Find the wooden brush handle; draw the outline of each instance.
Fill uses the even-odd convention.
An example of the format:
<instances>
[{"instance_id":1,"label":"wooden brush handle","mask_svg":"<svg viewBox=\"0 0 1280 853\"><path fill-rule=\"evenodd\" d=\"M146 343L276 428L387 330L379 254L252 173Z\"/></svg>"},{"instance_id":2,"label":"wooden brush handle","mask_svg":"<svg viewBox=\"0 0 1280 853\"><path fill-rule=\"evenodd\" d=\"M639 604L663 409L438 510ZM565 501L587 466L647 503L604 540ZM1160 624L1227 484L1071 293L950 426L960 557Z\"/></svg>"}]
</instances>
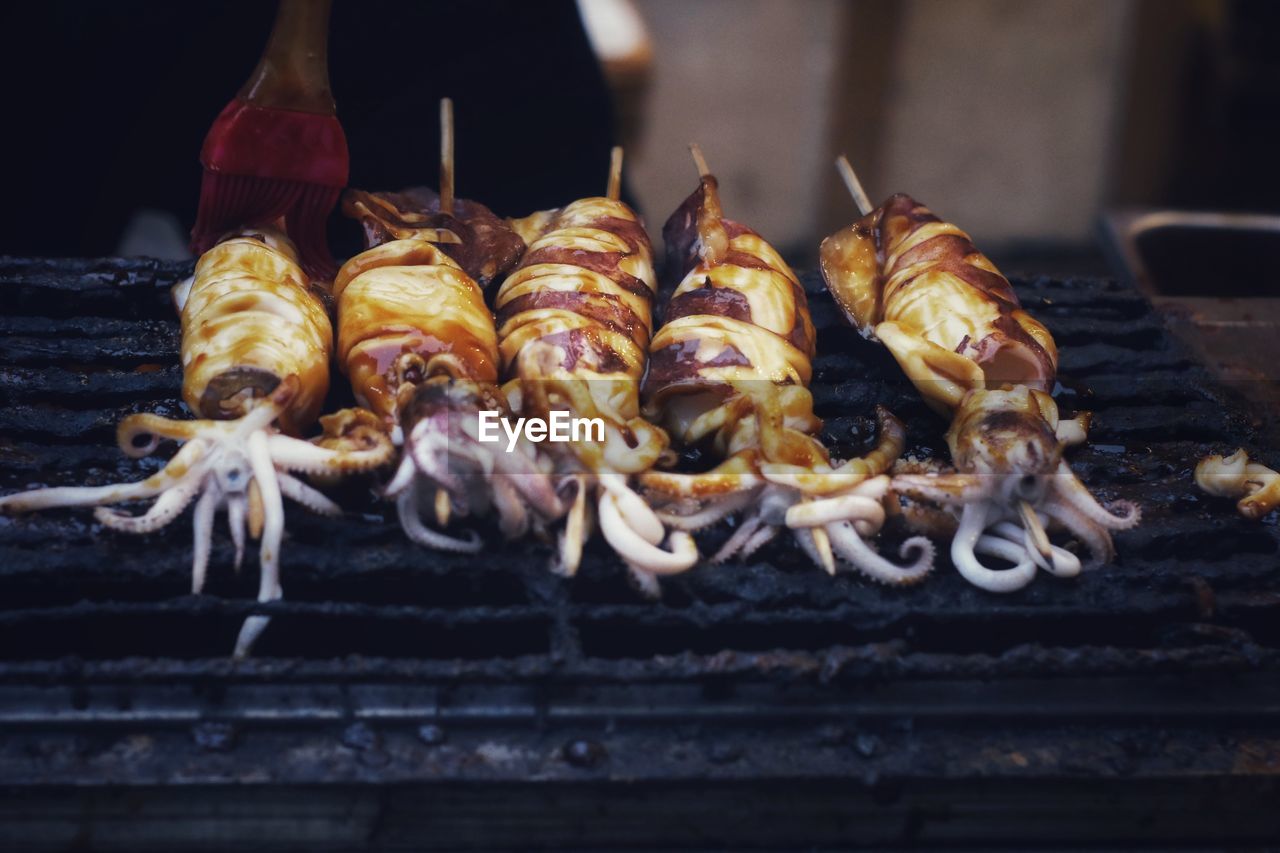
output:
<instances>
[{"instance_id":1,"label":"wooden brush handle","mask_svg":"<svg viewBox=\"0 0 1280 853\"><path fill-rule=\"evenodd\" d=\"M327 63L327 46L329 22L332 0L280 0L276 18L269 41L255 70L238 94L238 98L251 105L329 115L335 114L336 110L330 87Z\"/></svg>"}]
</instances>

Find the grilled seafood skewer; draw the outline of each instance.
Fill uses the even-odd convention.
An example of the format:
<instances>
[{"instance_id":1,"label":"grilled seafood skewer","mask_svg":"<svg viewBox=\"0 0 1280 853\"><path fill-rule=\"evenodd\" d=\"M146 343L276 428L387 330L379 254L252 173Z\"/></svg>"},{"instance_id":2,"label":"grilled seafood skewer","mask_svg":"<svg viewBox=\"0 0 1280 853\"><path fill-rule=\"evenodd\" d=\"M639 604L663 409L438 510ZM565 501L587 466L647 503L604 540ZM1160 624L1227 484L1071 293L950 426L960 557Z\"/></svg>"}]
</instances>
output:
<instances>
[{"instance_id":1,"label":"grilled seafood skewer","mask_svg":"<svg viewBox=\"0 0 1280 853\"><path fill-rule=\"evenodd\" d=\"M124 418L117 431L121 451L136 459L151 454L165 438L182 442L182 447L159 473L133 484L40 489L0 498L0 510L9 512L96 505L95 518L107 527L127 533L149 533L167 526L194 500L192 588L196 594L204 588L215 513L225 507L239 568L247 534L260 539L260 603L282 597L279 562L284 526L284 496L317 513L339 515L339 507L294 474L334 476L369 470L389 460L393 447L382 433L348 412L321 419L325 432L323 447L294 437L314 423L327 391L332 330L323 298L298 265L296 249L284 235L271 229L252 229L226 237L201 257L191 278L173 288L182 328L183 399L199 419L180 421L145 413ZM248 617L235 644L237 657L246 654L269 621L265 615ZM114 504L152 498L156 500L143 515L131 515L109 507Z\"/></svg>"},{"instance_id":2,"label":"grilled seafood skewer","mask_svg":"<svg viewBox=\"0 0 1280 853\"><path fill-rule=\"evenodd\" d=\"M1195 481L1202 490L1215 496L1238 499L1237 508L1242 517L1258 521L1280 505L1280 473L1260 463L1251 461L1249 455L1242 449L1238 449L1228 457L1212 455L1200 460L1195 470Z\"/></svg>"},{"instance_id":3,"label":"grilled seafood skewer","mask_svg":"<svg viewBox=\"0 0 1280 853\"><path fill-rule=\"evenodd\" d=\"M668 534L660 519L628 483L628 478L651 467L667 447L667 435L640 415L639 391L652 324L651 309L656 287L650 242L636 214L620 200L621 149L614 149L607 197L582 198L560 209L539 212L511 223L529 246L518 268L505 280L495 298L500 352L512 410L548 420L554 411L566 411L576 418L597 419L603 426L603 442L577 441L554 445L558 475L572 485L573 497L561 535L555 569L571 576L578 568L594 505L604 537L629 566L633 578L648 594L657 594L656 576L684 571L698 560L692 537L678 531Z\"/></svg>"},{"instance_id":4,"label":"grilled seafood skewer","mask_svg":"<svg viewBox=\"0 0 1280 853\"><path fill-rule=\"evenodd\" d=\"M646 413L660 421L686 447L709 441L720 464L702 475L648 471L641 480L651 496L674 504L661 518L673 526L695 530L752 507L715 559L749 555L787 526L814 561L831 574L835 572L837 555L875 581L897 585L919 582L932 568L933 546L924 536L904 542L899 555L913 561L904 567L885 559L864 541L879 531L886 517L882 502L890 484L886 472L904 448L904 426L886 410L878 410L879 443L867 456L835 464L814 434L821 428L808 387L816 337L800 281L773 248L752 230L723 216L716 181L696 145L691 147L700 175L699 187L670 218L663 231L669 255L668 272L676 283L661 328L651 344L651 368L645 385Z\"/></svg>"},{"instance_id":5,"label":"grilled seafood skewer","mask_svg":"<svg viewBox=\"0 0 1280 853\"><path fill-rule=\"evenodd\" d=\"M403 441L405 453L385 493L395 499L402 527L413 542L440 550L475 553L483 544L473 530L460 539L427 526L420 517L424 508L432 510L438 527L447 527L451 516L476 514L495 506L503 533L511 539L563 512L549 476L538 468L538 457L527 445L511 450L478 441L479 413L484 410L506 413L507 406L498 388L498 347L494 321L475 276L487 281L507 271L519 258L524 242L483 204L453 199L452 115L447 98L442 103L442 162L439 198L424 188L397 193L347 192L343 211L363 223L369 248L344 264L335 281L338 323L338 361L360 403L371 408L385 429Z\"/></svg>"},{"instance_id":6,"label":"grilled seafood skewer","mask_svg":"<svg viewBox=\"0 0 1280 853\"><path fill-rule=\"evenodd\" d=\"M1104 509L1062 459L1064 446L1084 441L1088 416L1062 421L1050 393L1056 376L1057 352L1049 330L1022 309L1010 284L959 228L943 221L907 195L895 195L873 211L846 159L837 162L864 216L822 242L821 267L826 284L843 312L864 336L884 344L931 407L952 419L947 437L955 472L901 473L893 478L894 490L951 508L960 521L951 543L952 562L971 583L994 592L1010 592L1028 584L1040 568L1060 576L1076 575L1082 568L1076 555L1050 542L1044 526L1050 519L1059 522L1087 545L1095 562L1104 563L1115 557L1110 531L1129 529L1140 521L1139 507L1123 500ZM1012 568L990 569L976 554L989 554L1013 563Z\"/></svg>"}]
</instances>

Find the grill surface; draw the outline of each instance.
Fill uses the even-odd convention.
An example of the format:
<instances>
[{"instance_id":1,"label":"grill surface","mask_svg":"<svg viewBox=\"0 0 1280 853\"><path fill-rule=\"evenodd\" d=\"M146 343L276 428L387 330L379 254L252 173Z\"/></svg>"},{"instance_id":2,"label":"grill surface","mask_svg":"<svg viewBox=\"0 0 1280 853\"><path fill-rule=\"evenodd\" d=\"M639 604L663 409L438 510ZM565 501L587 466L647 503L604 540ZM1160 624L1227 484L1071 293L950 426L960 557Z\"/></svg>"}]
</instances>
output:
<instances>
[{"instance_id":1,"label":"grill surface","mask_svg":"<svg viewBox=\"0 0 1280 853\"><path fill-rule=\"evenodd\" d=\"M545 571L551 550L542 544L492 545L480 559L434 554L410 546L363 482L345 487L344 503L358 510L337 524L290 507L282 568L287 600L262 609L276 617L250 661L226 658L256 590L256 559L235 576L226 534L218 530L206 596L189 596L190 513L161 534L137 539L100 529L86 509L0 520L0 786L21 785L0 825L21 827L31 842L66 843L74 829L105 845L146 846L126 829L129 805L93 787L118 783L154 787L148 803L190 826L224 806L219 831L264 840L275 829L318 845L404 842L401 829L431 818L440 842L478 832L491 843L601 842L606 812L597 810L557 836L538 820L547 797L579 809L606 801L642 842L695 819L677 804L705 796L709 814L742 783L792 792L790 815L812 843L1038 838L1025 821L991 825L980 817L994 799L1020 804L1039 790L1060 811L1065 839L1195 837L1185 805L1220 796L1210 834L1241 839L1276 837L1280 816L1249 808L1271 795L1280 765L1280 527L1250 523L1195 491L1190 472L1200 454L1250 445L1257 425L1245 406L1195 364L1135 291L1103 280L1014 279L1026 307L1050 327L1062 353L1060 403L1096 413L1089 443L1068 458L1103 501L1125 497L1143 504L1144 524L1117 537L1118 563L1068 582L1042 575L1025 591L999 598L968 586L943 559L931 580L911 590L884 589L849 573L828 579L787 542L768 546L746 564L708 566L665 582L662 603L641 601L602 549L591 549L578 579L567 583ZM179 417L178 335L166 288L190 268L142 260L63 261L0 259L8 315L0 319L0 488L135 480L161 463L126 460L115 447L114 426L125 414L148 410ZM885 352L847 329L815 276L805 277L820 341L813 389L828 443L851 456L872 439L871 406L884 402L908 423L914 454L945 453L942 422L925 408ZM341 798L352 836L310 785L361 786L375 781L424 786L430 801ZM271 790L272 818L226 819L236 782ZM503 828L474 817L483 811L463 782L502 785ZM625 802L647 797L665 819L637 818L594 781L629 782ZM768 817L762 813L716 843L769 843ZM80 823L57 819L60 786L81 786ZM202 786L200 799L165 800L172 785ZM1153 824L1117 819L1119 803L1134 804ZM729 534L725 528L702 538L705 551Z\"/></svg>"}]
</instances>

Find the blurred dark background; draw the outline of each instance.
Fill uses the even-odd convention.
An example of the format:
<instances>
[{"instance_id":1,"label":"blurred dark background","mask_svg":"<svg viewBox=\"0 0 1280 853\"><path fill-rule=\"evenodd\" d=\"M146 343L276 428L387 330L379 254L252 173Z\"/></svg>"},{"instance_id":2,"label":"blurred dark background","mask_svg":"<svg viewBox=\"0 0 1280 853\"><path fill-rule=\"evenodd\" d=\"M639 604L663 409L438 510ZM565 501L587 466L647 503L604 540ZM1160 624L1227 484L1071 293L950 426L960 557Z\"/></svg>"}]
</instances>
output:
<instances>
[{"instance_id":1,"label":"blurred dark background","mask_svg":"<svg viewBox=\"0 0 1280 853\"><path fill-rule=\"evenodd\" d=\"M53 1L2 5L0 30L9 35L0 60L8 125L3 148L11 197L22 201L5 207L0 252L29 255L108 255L134 248L166 251L164 221L153 214L125 232L138 210L172 213L185 233L193 224L200 186L199 150L210 123L254 69L273 23L275 4L266 0L237 0L196 4L153 0ZM351 185L379 189L435 182L439 153L438 98L454 97L459 192L511 214L560 204L569 197L601 193L606 178L612 134L609 93L572 0L404 3L385 0L335 0L329 51L331 84L351 150ZM334 227L335 237L357 243L356 228Z\"/></svg>"},{"instance_id":2,"label":"blurred dark background","mask_svg":"<svg viewBox=\"0 0 1280 853\"><path fill-rule=\"evenodd\" d=\"M1118 207L1280 212L1280 171L1274 151L1280 123L1280 3L1260 0L572 0L393 3L335 0L330 52L332 85L352 149L352 184L376 188L435 181L436 100L447 93L457 102L459 191L512 216L601 190L611 141L627 144L629 190L655 227L688 190L694 177L684 146L697 138L720 176L729 214L751 223L801 263L811 263L820 237L854 215L830 162L837 152L848 152L873 197L906 190L967 229L1000 263L1052 272L1104 272L1108 267L1098 239L1099 216ZM199 181L198 148L210 122L250 72L269 32L274 4L244 0L197 6L149 0L95 3L60 1L5 5L0 24L9 37L0 61L8 119L4 145L11 197L0 233L0 252L31 255L173 253L193 220ZM1247 294L1280 293L1275 277L1241 275ZM339 252L354 248L354 231L334 223Z\"/></svg>"}]
</instances>

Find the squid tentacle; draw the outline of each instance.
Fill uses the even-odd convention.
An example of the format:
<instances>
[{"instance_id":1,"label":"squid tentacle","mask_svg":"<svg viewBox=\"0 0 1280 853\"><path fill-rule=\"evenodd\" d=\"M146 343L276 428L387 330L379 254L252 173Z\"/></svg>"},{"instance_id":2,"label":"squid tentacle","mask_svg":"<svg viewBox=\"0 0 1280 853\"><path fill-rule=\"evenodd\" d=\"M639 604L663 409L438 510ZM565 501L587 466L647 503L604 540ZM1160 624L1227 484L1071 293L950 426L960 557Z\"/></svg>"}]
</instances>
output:
<instances>
[{"instance_id":1,"label":"squid tentacle","mask_svg":"<svg viewBox=\"0 0 1280 853\"><path fill-rule=\"evenodd\" d=\"M506 539L514 539L522 535L529 529L530 523L529 514L514 485L507 478L495 478L492 482L492 500L498 515L500 529Z\"/></svg>"},{"instance_id":2,"label":"squid tentacle","mask_svg":"<svg viewBox=\"0 0 1280 853\"><path fill-rule=\"evenodd\" d=\"M207 445L199 439L194 439L182 446L162 470L140 482L89 487L65 486L40 489L10 495L0 498L0 512L25 512L52 508L96 506L150 498L159 495L183 481L206 454Z\"/></svg>"},{"instance_id":3,"label":"squid tentacle","mask_svg":"<svg viewBox=\"0 0 1280 853\"><path fill-rule=\"evenodd\" d=\"M456 494L462 492L462 484L456 473L450 467L447 461L449 445L448 438L442 433L431 428L431 424L427 423L414 429L407 447L407 454L413 461L419 473L425 478Z\"/></svg>"},{"instance_id":4,"label":"squid tentacle","mask_svg":"<svg viewBox=\"0 0 1280 853\"><path fill-rule=\"evenodd\" d=\"M138 413L124 418L117 427L117 443L122 452L132 458L141 458L151 454L158 448L162 439L172 439L187 442L194 438L199 430L200 421L180 421L149 413ZM138 440L144 437L148 440L140 445Z\"/></svg>"},{"instance_id":5,"label":"squid tentacle","mask_svg":"<svg viewBox=\"0 0 1280 853\"><path fill-rule=\"evenodd\" d=\"M412 486L417 473L416 463L409 454L405 454L392 477L383 488L383 496L390 498L396 497Z\"/></svg>"},{"instance_id":6,"label":"squid tentacle","mask_svg":"<svg viewBox=\"0 0 1280 853\"><path fill-rule=\"evenodd\" d=\"M836 572L836 563L830 540L824 528L815 527L811 528L796 528L792 530L792 534L802 549L811 560L828 574L834 576Z\"/></svg>"},{"instance_id":7,"label":"squid tentacle","mask_svg":"<svg viewBox=\"0 0 1280 853\"><path fill-rule=\"evenodd\" d=\"M1018 567L1025 566L1028 560L1032 565L1031 575L1034 576L1035 562L1034 551L1029 549L1021 542L1016 542L998 536L984 535L979 537L974 546L975 552L985 554L1009 561Z\"/></svg>"},{"instance_id":8,"label":"squid tentacle","mask_svg":"<svg viewBox=\"0 0 1280 853\"><path fill-rule=\"evenodd\" d=\"M402 528L411 541L422 546L456 553L478 553L484 543L474 531L467 531L468 539L460 539L443 534L428 527L423 523L419 511L419 498L418 485L401 493L396 501L397 512Z\"/></svg>"},{"instance_id":9,"label":"squid tentacle","mask_svg":"<svg viewBox=\"0 0 1280 853\"><path fill-rule=\"evenodd\" d=\"M278 600L283 594L280 578L280 566L279 561L284 529L284 511L282 494L276 477L276 468L272 458L268 437L263 431L254 431L248 438L247 454L262 501L263 511L263 528L261 533L259 554L260 572L258 602L263 603ZM248 655L256 641L269 624L270 616L255 614L246 618L236 642L234 656L240 659Z\"/></svg>"},{"instance_id":10,"label":"squid tentacle","mask_svg":"<svg viewBox=\"0 0 1280 853\"><path fill-rule=\"evenodd\" d=\"M580 474L569 477L569 482L573 483L575 491L566 516L565 523L558 536L557 556L552 565L553 572L568 577L574 576L580 565L584 544L590 528L590 521L588 517L587 485L585 476Z\"/></svg>"},{"instance_id":11,"label":"squid tentacle","mask_svg":"<svg viewBox=\"0 0 1280 853\"><path fill-rule=\"evenodd\" d=\"M659 547L663 540L663 527L655 516L651 519L658 526L649 523L648 513L631 514L625 498L620 500L617 492L608 489L598 500L598 514L601 531L611 546L631 565L651 575L670 575L686 571L697 562L698 554L692 537L683 531L673 531L665 537L670 550Z\"/></svg>"},{"instance_id":12,"label":"squid tentacle","mask_svg":"<svg viewBox=\"0 0 1280 853\"><path fill-rule=\"evenodd\" d=\"M1006 545L995 544L995 537L982 537L992 508L979 502L964 506L959 526L951 544L951 559L958 571L971 583L983 589L993 592L1012 592L1023 588L1033 580L1037 569L1036 565L1024 547L1002 540ZM993 553L1016 564L1011 568L999 570L987 567L978 560L974 549L980 542L989 554L994 547L1001 553ZM1018 555L1012 559L1004 555L1014 553Z\"/></svg>"},{"instance_id":13,"label":"squid tentacle","mask_svg":"<svg viewBox=\"0 0 1280 853\"><path fill-rule=\"evenodd\" d=\"M628 578L636 589L644 598L655 601L661 598L661 586L657 575L646 570L624 559L628 572Z\"/></svg>"},{"instance_id":14,"label":"squid tentacle","mask_svg":"<svg viewBox=\"0 0 1280 853\"><path fill-rule=\"evenodd\" d=\"M324 516L335 517L342 516L343 510L339 505L311 486L285 472L276 472L280 490L283 495L314 513Z\"/></svg>"},{"instance_id":15,"label":"squid tentacle","mask_svg":"<svg viewBox=\"0 0 1280 853\"><path fill-rule=\"evenodd\" d=\"M902 474L894 476L892 480L892 487L894 491L949 506L960 506L971 503L988 500L991 490L991 485L986 477L974 474L949 473L945 474Z\"/></svg>"},{"instance_id":16,"label":"squid tentacle","mask_svg":"<svg viewBox=\"0 0 1280 853\"><path fill-rule=\"evenodd\" d=\"M1141 510L1139 506L1129 501L1117 501L1112 503L1113 512L1103 507L1080 481L1064 460L1060 463L1054 479L1055 493L1091 521L1109 530L1127 530L1137 525L1141 519Z\"/></svg>"},{"instance_id":17,"label":"squid tentacle","mask_svg":"<svg viewBox=\"0 0 1280 853\"><path fill-rule=\"evenodd\" d=\"M765 525L745 542L738 553L739 559L747 559L776 536L782 528L776 525Z\"/></svg>"},{"instance_id":18,"label":"squid tentacle","mask_svg":"<svg viewBox=\"0 0 1280 853\"><path fill-rule=\"evenodd\" d=\"M824 525L832 546L838 554L864 575L877 582L898 586L915 584L922 580L932 571L935 553L933 545L925 536L912 537L903 542L899 550L899 556L904 559L915 559L907 565L896 565L879 554L867 544L851 522L846 521Z\"/></svg>"},{"instance_id":19,"label":"squid tentacle","mask_svg":"<svg viewBox=\"0 0 1280 853\"><path fill-rule=\"evenodd\" d=\"M711 559L712 563L721 563L740 555L762 530L770 531L768 538L772 539L780 528L779 524L766 524L762 513L757 511L745 517L740 523L737 529L721 547Z\"/></svg>"},{"instance_id":20,"label":"squid tentacle","mask_svg":"<svg viewBox=\"0 0 1280 853\"><path fill-rule=\"evenodd\" d=\"M1195 481L1202 490L1214 496L1237 499L1237 510L1243 517L1254 520L1261 519L1280 505L1280 472L1256 461L1251 461L1249 454L1241 447L1228 456L1214 455L1207 456L1199 461L1194 472Z\"/></svg>"},{"instance_id":21,"label":"squid tentacle","mask_svg":"<svg viewBox=\"0 0 1280 853\"><path fill-rule=\"evenodd\" d=\"M873 449L861 457L845 461L836 467L836 473L856 473L868 478L876 477L887 472L902 455L906 446L906 428L903 422L885 407L877 404L875 411L877 422L877 444Z\"/></svg>"},{"instance_id":22,"label":"squid tentacle","mask_svg":"<svg viewBox=\"0 0 1280 853\"><path fill-rule=\"evenodd\" d=\"M798 503L787 509L786 522L789 527L819 527L844 521L853 522L861 536L872 536L883 526L886 516L882 500L862 495L851 494L838 497Z\"/></svg>"},{"instance_id":23,"label":"squid tentacle","mask_svg":"<svg viewBox=\"0 0 1280 853\"><path fill-rule=\"evenodd\" d=\"M493 450L459 429L443 425L433 418L423 417L412 428L405 458L386 490L389 495L397 494L416 482L438 485L438 508L445 509L445 514L437 513L437 524L447 526L449 506L464 515L477 508L492 505L497 512L500 532L508 539L517 538L530 528L531 512L553 516L564 512L549 478L538 469L535 462L520 452L507 453ZM446 550L457 550L451 537L423 537L419 524L408 534L420 545L439 541ZM462 474L463 469L476 471L487 486L477 491L471 478Z\"/></svg>"},{"instance_id":24,"label":"squid tentacle","mask_svg":"<svg viewBox=\"0 0 1280 853\"><path fill-rule=\"evenodd\" d=\"M312 443L281 434L273 434L267 439L269 447L266 451L275 465L290 471L314 475L339 473L348 474L370 471L380 467L391 458L394 448L389 438L380 432L373 448L368 449L336 450L320 447Z\"/></svg>"},{"instance_id":25,"label":"squid tentacle","mask_svg":"<svg viewBox=\"0 0 1280 853\"><path fill-rule=\"evenodd\" d=\"M957 518L949 510L918 502L901 506L902 517L908 528L917 533L936 539L950 540L954 535L958 522Z\"/></svg>"},{"instance_id":26,"label":"squid tentacle","mask_svg":"<svg viewBox=\"0 0 1280 853\"><path fill-rule=\"evenodd\" d=\"M215 485L204 490L196 504L193 515L192 593L199 595L202 591L206 580L208 564L211 552L212 537L215 513L221 497L220 489Z\"/></svg>"},{"instance_id":27,"label":"squid tentacle","mask_svg":"<svg viewBox=\"0 0 1280 853\"><path fill-rule=\"evenodd\" d=\"M634 529L647 541L652 544L660 542L665 534L665 529L659 517L652 507L627 485L626 479L621 475L614 473L599 473L597 477L597 481L603 492L611 497L616 503L618 511L627 519L628 525Z\"/></svg>"},{"instance_id":28,"label":"squid tentacle","mask_svg":"<svg viewBox=\"0 0 1280 853\"><path fill-rule=\"evenodd\" d=\"M196 498L204 479L198 476L189 476L161 494L148 510L143 515L131 515L109 507L97 507L94 512L95 518L101 523L117 531L134 534L144 534L153 532L166 526L179 516L182 512Z\"/></svg>"},{"instance_id":29,"label":"squid tentacle","mask_svg":"<svg viewBox=\"0 0 1280 853\"><path fill-rule=\"evenodd\" d=\"M235 551L234 557L233 568L238 571L242 565L246 544L246 525L248 506L247 496L243 494L227 495L227 506L228 524Z\"/></svg>"},{"instance_id":30,"label":"squid tentacle","mask_svg":"<svg viewBox=\"0 0 1280 853\"><path fill-rule=\"evenodd\" d=\"M1113 539L1107 529L1096 523L1081 512L1074 505L1053 498L1042 508L1048 517L1062 524L1067 530L1080 539L1089 550L1091 560L1096 564L1104 564L1110 562L1115 556Z\"/></svg>"},{"instance_id":31,"label":"squid tentacle","mask_svg":"<svg viewBox=\"0 0 1280 853\"><path fill-rule=\"evenodd\" d=\"M539 468L536 461L518 450L513 453L493 453L493 468L499 480L510 485L524 501L527 509L531 509L543 518L555 518L564 514L565 508L556 491L551 478Z\"/></svg>"},{"instance_id":32,"label":"squid tentacle","mask_svg":"<svg viewBox=\"0 0 1280 853\"><path fill-rule=\"evenodd\" d=\"M1011 522L1004 521L991 526L992 533L1016 544L1022 545L1035 563L1042 569L1059 577L1074 577L1082 571L1081 561L1077 556L1066 549L1055 545L1050 545L1050 557L1047 558L1040 554L1032 532Z\"/></svg>"},{"instance_id":33,"label":"squid tentacle","mask_svg":"<svg viewBox=\"0 0 1280 853\"><path fill-rule=\"evenodd\" d=\"M645 471L640 477L641 484L646 490L669 499L686 498L705 499L728 498L751 492L765 483L764 479L757 473L758 453L745 451L734 455L709 471L695 474L656 470Z\"/></svg>"},{"instance_id":34,"label":"squid tentacle","mask_svg":"<svg viewBox=\"0 0 1280 853\"><path fill-rule=\"evenodd\" d=\"M717 500L708 501L704 507L693 512L685 514L658 511L657 515L664 525L680 530L691 531L703 529L721 521L733 513L749 505L758 494L759 489L751 489Z\"/></svg>"}]
</instances>

